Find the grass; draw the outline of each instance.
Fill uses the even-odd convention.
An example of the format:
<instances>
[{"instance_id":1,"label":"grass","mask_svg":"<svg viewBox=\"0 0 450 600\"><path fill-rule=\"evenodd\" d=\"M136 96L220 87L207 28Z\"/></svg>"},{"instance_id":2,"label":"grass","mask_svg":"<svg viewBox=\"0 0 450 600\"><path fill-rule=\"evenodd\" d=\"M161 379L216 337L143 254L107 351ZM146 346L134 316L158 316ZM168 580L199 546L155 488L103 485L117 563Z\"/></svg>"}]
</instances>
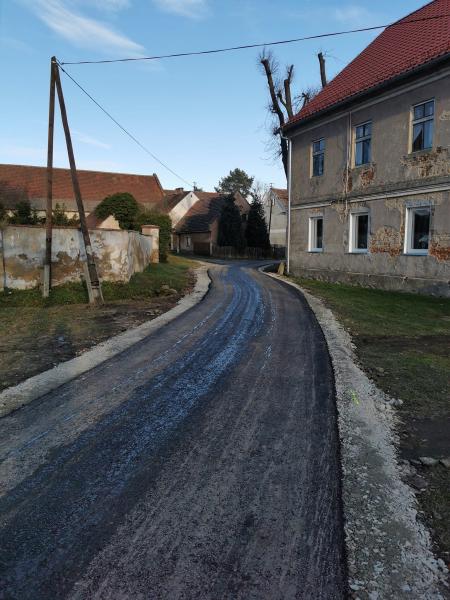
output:
<instances>
[{"instance_id":1,"label":"grass","mask_svg":"<svg viewBox=\"0 0 450 600\"><path fill-rule=\"evenodd\" d=\"M450 418L450 300L411 294L384 291L298 278L292 278L301 286L323 300L350 333L355 344L357 356L363 368L379 387L392 396L403 400L403 404L398 410L400 421L400 454L409 459L416 459L422 456L443 457L450 456L450 439L448 435ZM428 490L419 496L419 502L434 536L438 552L446 562L450 562L450 471L440 465L432 468L423 467L420 474L428 481Z\"/></svg>"},{"instance_id":2,"label":"grass","mask_svg":"<svg viewBox=\"0 0 450 600\"><path fill-rule=\"evenodd\" d=\"M81 283L71 283L53 288L49 299L43 299L39 290L8 291L0 294L0 390L15 384L58 363L71 358L105 339L157 316L175 305L180 296L193 282L189 269L198 265L194 261L170 255L168 262L150 265L144 272L135 274L127 284L103 282L105 304L101 306L88 305L87 291ZM179 293L168 293L162 288L165 284Z\"/></svg>"},{"instance_id":3,"label":"grass","mask_svg":"<svg viewBox=\"0 0 450 600\"><path fill-rule=\"evenodd\" d=\"M134 274L128 283L114 282L102 282L102 289L105 303L123 300L131 300L151 298L161 294L162 286L166 285L180 292L187 286L187 271L197 263L185 258L169 255L167 263L150 264L143 272ZM88 298L86 286L80 282L74 282L55 287L51 291L50 297L46 299L42 297L41 292L38 288L27 290L10 290L0 295L0 309L11 307L46 307L70 304L83 304L87 302Z\"/></svg>"},{"instance_id":4,"label":"grass","mask_svg":"<svg viewBox=\"0 0 450 600\"><path fill-rule=\"evenodd\" d=\"M295 279L299 284L322 299L350 332L357 347L357 354L363 366L384 390L414 406L414 414L424 416L448 414L448 399L450 364L450 300L404 293L383 291L305 279Z\"/></svg>"}]
</instances>

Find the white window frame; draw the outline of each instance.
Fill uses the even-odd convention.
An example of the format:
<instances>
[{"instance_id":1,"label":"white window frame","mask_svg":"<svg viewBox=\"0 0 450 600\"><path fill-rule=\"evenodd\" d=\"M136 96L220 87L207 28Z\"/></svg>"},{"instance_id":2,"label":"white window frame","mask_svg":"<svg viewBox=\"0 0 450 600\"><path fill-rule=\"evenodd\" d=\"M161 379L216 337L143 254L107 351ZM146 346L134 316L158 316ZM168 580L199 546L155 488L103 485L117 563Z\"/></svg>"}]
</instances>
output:
<instances>
[{"instance_id":1,"label":"white window frame","mask_svg":"<svg viewBox=\"0 0 450 600\"><path fill-rule=\"evenodd\" d=\"M429 254L431 225L431 207L428 205L423 206L418 205L418 206L406 206L405 225L404 254L409 255L423 256ZM425 210L429 211L430 215L430 224L428 244L428 249L416 249L412 247L413 233L414 235L413 226L413 221L414 213L419 210Z\"/></svg>"},{"instance_id":2,"label":"white window frame","mask_svg":"<svg viewBox=\"0 0 450 600\"><path fill-rule=\"evenodd\" d=\"M350 213L349 228L349 253L366 254L370 253L369 252L370 220L369 211L362 211L360 212ZM360 216L367 216L368 218L367 244L367 248L362 249L357 247L357 221Z\"/></svg>"},{"instance_id":3,"label":"white window frame","mask_svg":"<svg viewBox=\"0 0 450 600\"><path fill-rule=\"evenodd\" d=\"M190 235L186 235L186 248L190 248L191 246L191 237Z\"/></svg>"},{"instance_id":4,"label":"white window frame","mask_svg":"<svg viewBox=\"0 0 450 600\"><path fill-rule=\"evenodd\" d=\"M311 252L318 253L323 252L324 240L324 219L322 215L318 215L309 218L308 244L308 251ZM320 248L317 247L317 221L322 219L322 247Z\"/></svg>"},{"instance_id":5,"label":"white window frame","mask_svg":"<svg viewBox=\"0 0 450 600\"><path fill-rule=\"evenodd\" d=\"M353 166L357 168L358 167L362 167L371 164L372 160L372 145L373 127L373 123L370 119L366 121L358 124L354 126L353 133ZM368 138L370 141L370 159L367 163L363 163L357 164L356 161L356 150L357 144L367 140ZM371 126L370 131L370 135L362 136L364 137L356 139L356 133L358 128L363 126L370 125Z\"/></svg>"},{"instance_id":6,"label":"white window frame","mask_svg":"<svg viewBox=\"0 0 450 600\"><path fill-rule=\"evenodd\" d=\"M432 150L434 143L435 130L436 122L435 117L436 107L434 98L430 98L430 99L416 103L411 106L410 113L410 133L409 150L411 154L419 152L426 152ZM433 130L432 143L430 147L424 148L417 150L413 150L414 136L414 125L425 122L427 121L433 121ZM417 119L414 118L414 109L419 106L426 104L433 101L433 113L432 117L429 116Z\"/></svg>"},{"instance_id":7,"label":"white window frame","mask_svg":"<svg viewBox=\"0 0 450 600\"><path fill-rule=\"evenodd\" d=\"M322 138L315 140L311 143L311 168L310 177L320 177L324 175L325 169L325 138ZM314 157L319 155L323 155L323 166L322 173L318 174L314 174ZM323 142L323 150L314 151L314 144L321 143L319 142Z\"/></svg>"}]
</instances>

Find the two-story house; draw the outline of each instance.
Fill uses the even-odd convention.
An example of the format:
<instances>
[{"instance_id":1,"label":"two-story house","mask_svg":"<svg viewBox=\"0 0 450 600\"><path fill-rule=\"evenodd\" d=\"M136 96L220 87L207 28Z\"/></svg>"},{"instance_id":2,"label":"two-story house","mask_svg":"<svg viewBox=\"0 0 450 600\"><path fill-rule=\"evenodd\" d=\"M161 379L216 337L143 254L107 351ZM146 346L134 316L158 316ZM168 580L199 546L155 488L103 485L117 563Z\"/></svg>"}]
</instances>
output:
<instances>
[{"instance_id":1,"label":"two-story house","mask_svg":"<svg viewBox=\"0 0 450 600\"><path fill-rule=\"evenodd\" d=\"M270 187L265 193L262 200L265 219L268 230L271 245L279 247L285 247L286 243L287 211L288 195L287 189L282 189Z\"/></svg>"},{"instance_id":2,"label":"two-story house","mask_svg":"<svg viewBox=\"0 0 450 600\"><path fill-rule=\"evenodd\" d=\"M288 123L284 131L290 142L290 233L289 266L292 273L304 276L385 288L450 296L450 0L435 0L387 28Z\"/></svg>"}]
</instances>

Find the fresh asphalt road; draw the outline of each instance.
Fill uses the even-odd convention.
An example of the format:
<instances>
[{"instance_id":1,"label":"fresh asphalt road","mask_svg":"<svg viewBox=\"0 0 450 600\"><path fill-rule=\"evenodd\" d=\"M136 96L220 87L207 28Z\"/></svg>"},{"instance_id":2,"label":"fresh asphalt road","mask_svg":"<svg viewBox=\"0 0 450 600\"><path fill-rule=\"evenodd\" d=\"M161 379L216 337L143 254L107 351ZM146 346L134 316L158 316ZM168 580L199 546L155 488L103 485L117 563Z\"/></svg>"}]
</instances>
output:
<instances>
[{"instance_id":1,"label":"fresh asphalt road","mask_svg":"<svg viewBox=\"0 0 450 600\"><path fill-rule=\"evenodd\" d=\"M325 340L308 306L297 291L257 271L254 263L211 264L212 288L201 303L132 348L0 421L0 598L21 600L96 599L159 600L194 599L229 600L340 599L346 596L346 582L338 441L333 376Z\"/></svg>"}]
</instances>

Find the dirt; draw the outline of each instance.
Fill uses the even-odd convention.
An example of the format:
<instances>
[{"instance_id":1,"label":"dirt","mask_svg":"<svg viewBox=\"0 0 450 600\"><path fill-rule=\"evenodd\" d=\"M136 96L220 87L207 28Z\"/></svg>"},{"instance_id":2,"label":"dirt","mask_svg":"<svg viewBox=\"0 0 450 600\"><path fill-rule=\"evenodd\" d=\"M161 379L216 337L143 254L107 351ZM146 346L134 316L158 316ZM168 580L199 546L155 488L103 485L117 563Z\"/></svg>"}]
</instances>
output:
<instances>
[{"instance_id":1,"label":"dirt","mask_svg":"<svg viewBox=\"0 0 450 600\"><path fill-rule=\"evenodd\" d=\"M99 307L77 304L43 308L39 307L26 307L7 309L2 309L4 321L8 321L8 313L10 313L10 326L5 327L5 334L0 336L0 390L13 386L28 378L52 367L61 362L74 358L93 346L115 335L153 319L174 307L182 294L171 294L145 300L119 301Z\"/></svg>"}]
</instances>

